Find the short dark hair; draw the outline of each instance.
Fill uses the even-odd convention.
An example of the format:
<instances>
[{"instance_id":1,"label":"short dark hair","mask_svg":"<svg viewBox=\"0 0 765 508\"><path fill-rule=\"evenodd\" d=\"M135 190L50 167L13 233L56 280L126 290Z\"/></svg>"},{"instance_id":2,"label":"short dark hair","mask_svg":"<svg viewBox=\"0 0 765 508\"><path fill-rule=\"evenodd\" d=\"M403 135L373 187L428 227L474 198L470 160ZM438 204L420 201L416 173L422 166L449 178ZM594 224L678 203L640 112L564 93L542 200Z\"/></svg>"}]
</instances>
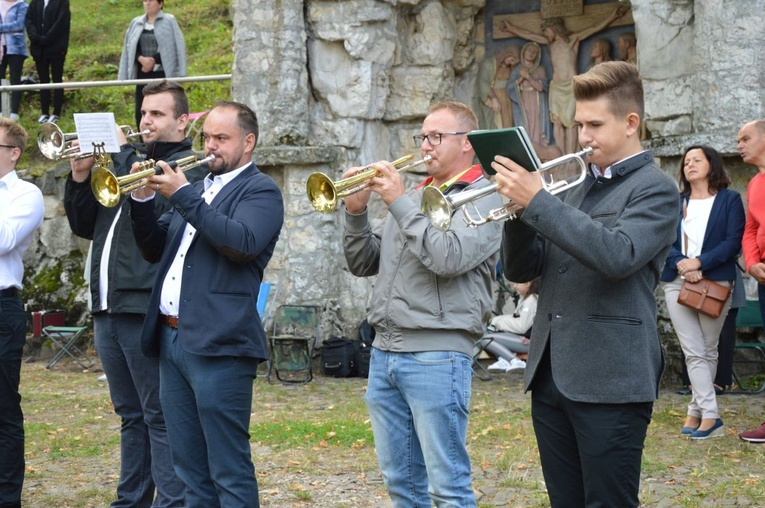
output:
<instances>
[{"instance_id":1,"label":"short dark hair","mask_svg":"<svg viewBox=\"0 0 765 508\"><path fill-rule=\"evenodd\" d=\"M573 77L573 93L576 101L588 101L604 97L608 99L610 110L615 116L625 116L632 112L638 113L641 123L644 118L644 94L642 81L635 65L620 61L608 61L596 65L586 73Z\"/></svg>"},{"instance_id":2,"label":"short dark hair","mask_svg":"<svg viewBox=\"0 0 765 508\"><path fill-rule=\"evenodd\" d=\"M0 129L4 130L5 138L8 144L18 148L23 153L28 141L28 134L24 127L20 124L6 117L0 117Z\"/></svg>"},{"instance_id":3,"label":"short dark hair","mask_svg":"<svg viewBox=\"0 0 765 508\"><path fill-rule=\"evenodd\" d=\"M184 114L188 115L190 110L188 98L183 87L176 82L164 80L150 82L143 88L142 93L143 97L164 93L169 93L173 98L174 105L173 108L174 118L178 118Z\"/></svg>"},{"instance_id":4,"label":"short dark hair","mask_svg":"<svg viewBox=\"0 0 765 508\"><path fill-rule=\"evenodd\" d=\"M244 104L235 101L221 100L216 102L213 108L231 108L237 110L237 123L240 130L246 135L251 133L255 135L256 143L257 144L259 133L259 128L256 113L251 108Z\"/></svg>"},{"instance_id":5,"label":"short dark hair","mask_svg":"<svg viewBox=\"0 0 765 508\"><path fill-rule=\"evenodd\" d=\"M685 150L680 162L678 176L678 182L681 194L690 194L691 188L690 184L686 178L684 172L684 164L686 156L691 150L698 149L702 151L710 166L708 177L708 189L711 194L715 194L721 189L727 188L731 182L730 178L724 166L722 158L718 151L706 145L692 145Z\"/></svg>"}]
</instances>

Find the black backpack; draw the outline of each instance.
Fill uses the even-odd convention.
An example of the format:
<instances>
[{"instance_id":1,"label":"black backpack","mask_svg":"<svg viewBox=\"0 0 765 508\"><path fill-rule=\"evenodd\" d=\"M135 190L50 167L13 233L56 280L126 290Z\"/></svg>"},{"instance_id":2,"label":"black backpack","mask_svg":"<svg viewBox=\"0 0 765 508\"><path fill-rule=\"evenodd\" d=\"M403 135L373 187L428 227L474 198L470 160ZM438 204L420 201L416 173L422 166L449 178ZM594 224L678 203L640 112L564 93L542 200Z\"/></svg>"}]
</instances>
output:
<instances>
[{"instance_id":1,"label":"black backpack","mask_svg":"<svg viewBox=\"0 0 765 508\"><path fill-rule=\"evenodd\" d=\"M322 368L324 375L334 377L349 377L358 375L358 364L357 360L359 345L359 341L352 340L342 337L335 336L323 341L322 354Z\"/></svg>"}]
</instances>

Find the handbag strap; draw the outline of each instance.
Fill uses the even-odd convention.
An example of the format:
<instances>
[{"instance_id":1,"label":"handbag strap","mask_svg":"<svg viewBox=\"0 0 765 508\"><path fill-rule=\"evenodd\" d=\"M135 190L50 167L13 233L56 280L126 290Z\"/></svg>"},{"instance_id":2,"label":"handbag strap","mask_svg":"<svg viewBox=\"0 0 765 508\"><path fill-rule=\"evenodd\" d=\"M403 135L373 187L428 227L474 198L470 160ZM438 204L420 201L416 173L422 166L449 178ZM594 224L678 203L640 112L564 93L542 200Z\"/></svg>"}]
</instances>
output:
<instances>
[{"instance_id":1,"label":"handbag strap","mask_svg":"<svg viewBox=\"0 0 765 508\"><path fill-rule=\"evenodd\" d=\"M684 244L683 249L683 253L687 258L688 254L688 237L685 228L684 224L681 224L681 229L683 230ZM685 220L687 217L687 200L683 198L683 219Z\"/></svg>"}]
</instances>

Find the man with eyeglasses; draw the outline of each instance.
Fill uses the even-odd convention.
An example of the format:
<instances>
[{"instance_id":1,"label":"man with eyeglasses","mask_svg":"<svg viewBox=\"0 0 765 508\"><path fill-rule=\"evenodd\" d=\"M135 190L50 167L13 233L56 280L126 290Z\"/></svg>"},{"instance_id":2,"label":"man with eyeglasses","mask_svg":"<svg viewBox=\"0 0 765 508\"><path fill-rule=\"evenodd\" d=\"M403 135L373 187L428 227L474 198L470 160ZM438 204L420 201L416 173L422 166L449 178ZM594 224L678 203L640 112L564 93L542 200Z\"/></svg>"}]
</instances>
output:
<instances>
[{"instance_id":1,"label":"man with eyeglasses","mask_svg":"<svg viewBox=\"0 0 765 508\"><path fill-rule=\"evenodd\" d=\"M465 105L451 100L433 105L414 139L422 154L433 158L425 165L430 176L416 188L406 191L400 174L388 160L372 164L379 174L370 180L370 188L345 198L344 250L351 273L361 277L377 276L367 318L376 331L365 398L370 415L378 460L393 507L432 506L461 508L477 506L471 485L471 464L465 445L470 401L473 342L481 337L491 314L491 291L501 238L501 225L495 222L476 228L467 227L462 210L456 211L451 230L444 232L433 226L421 209L422 189L432 185L449 195L490 185L479 165L473 165L474 151L465 134L478 127L475 114ZM388 207L388 215L375 229L370 226L367 207L371 193L377 193ZM482 215L502 204L496 192L474 202Z\"/></svg>"},{"instance_id":2,"label":"man with eyeglasses","mask_svg":"<svg viewBox=\"0 0 765 508\"><path fill-rule=\"evenodd\" d=\"M35 230L42 224L44 212L43 195L36 186L19 178L15 168L28 139L27 132L18 124L6 118L0 117L0 441L0 507L21 507L21 494L24 476L24 439L23 416L20 404L19 388L22 353L26 337L27 317L19 296L24 270L22 258L33 238Z\"/></svg>"}]
</instances>

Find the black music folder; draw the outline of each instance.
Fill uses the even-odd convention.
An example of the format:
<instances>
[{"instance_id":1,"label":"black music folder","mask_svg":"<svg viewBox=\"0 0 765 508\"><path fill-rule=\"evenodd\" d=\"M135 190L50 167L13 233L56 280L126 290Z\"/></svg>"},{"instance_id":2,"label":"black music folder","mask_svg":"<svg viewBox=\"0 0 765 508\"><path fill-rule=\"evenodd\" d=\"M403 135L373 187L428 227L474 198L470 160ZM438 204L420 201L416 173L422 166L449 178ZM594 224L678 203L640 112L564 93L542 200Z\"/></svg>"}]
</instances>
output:
<instances>
[{"instance_id":1,"label":"black music folder","mask_svg":"<svg viewBox=\"0 0 765 508\"><path fill-rule=\"evenodd\" d=\"M497 172L490 166L496 155L504 156L512 160L529 171L535 171L542 165L524 128L520 126L511 128L487 130L475 130L466 134L483 169L491 176Z\"/></svg>"}]
</instances>

